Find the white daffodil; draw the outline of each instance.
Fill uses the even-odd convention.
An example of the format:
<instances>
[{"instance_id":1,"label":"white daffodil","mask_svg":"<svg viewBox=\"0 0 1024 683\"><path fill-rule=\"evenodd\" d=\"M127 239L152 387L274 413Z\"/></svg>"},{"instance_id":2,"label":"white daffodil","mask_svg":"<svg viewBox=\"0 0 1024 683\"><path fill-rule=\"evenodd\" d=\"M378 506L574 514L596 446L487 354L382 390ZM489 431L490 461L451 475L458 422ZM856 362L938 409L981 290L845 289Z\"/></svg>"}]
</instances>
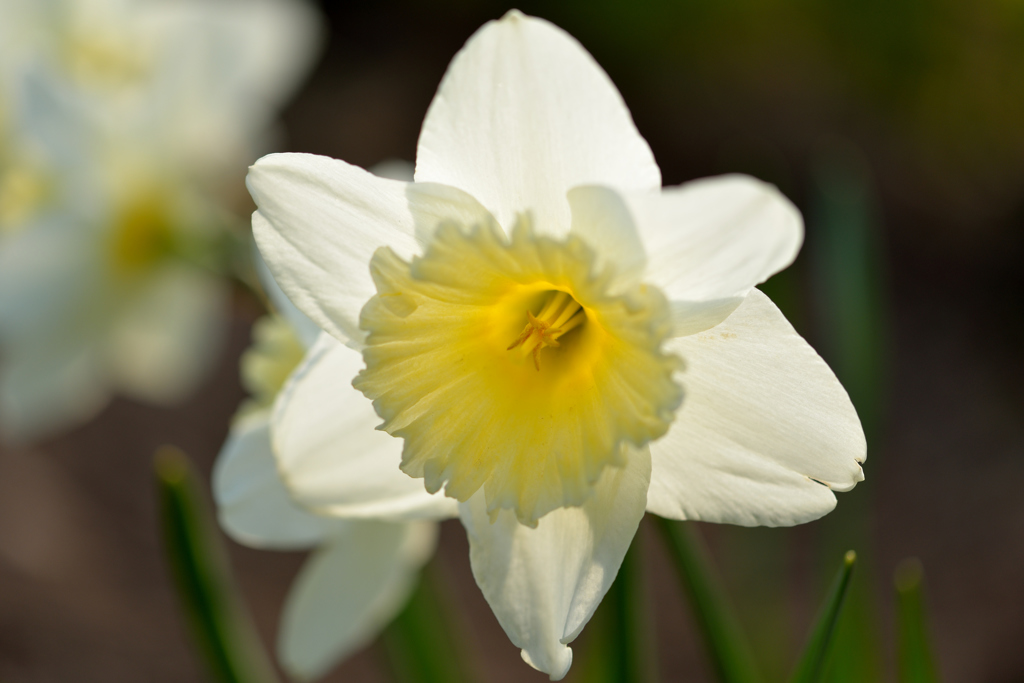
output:
<instances>
[{"instance_id":1,"label":"white daffodil","mask_svg":"<svg viewBox=\"0 0 1024 683\"><path fill-rule=\"evenodd\" d=\"M241 358L242 381L252 398L241 407L214 469L213 484L221 525L236 541L252 547L281 550L314 549L286 600L278 642L279 659L290 675L301 680L315 679L377 635L405 604L422 566L431 556L436 545L437 524L429 519L344 519L310 513L293 502L277 470L269 433L271 407L286 379L321 335L320 347L328 349L341 345L297 310L278 288L257 255L257 272L276 313L261 318L253 328L254 344ZM433 514L455 515L457 503L440 495L432 496L410 479L409 494ZM391 437L375 431L368 402L365 416L356 421L347 438L368 441L391 441ZM413 175L411 170L391 164L374 168L378 175Z\"/></svg>"},{"instance_id":2,"label":"white daffodil","mask_svg":"<svg viewBox=\"0 0 1024 683\"><path fill-rule=\"evenodd\" d=\"M572 664L570 647L608 589L646 509L665 517L753 525L791 525L815 519L835 507L835 495L861 481L866 442L856 413L833 373L755 286L793 261L802 240L801 215L774 187L745 176L723 176L661 190L660 171L608 76L574 39L549 23L514 11L478 31L452 62L422 125L414 183L387 181L340 161L300 154L268 155L251 168L247 182L259 208L252 219L259 248L285 293L303 312L343 344L314 349L277 401L271 430L279 467L292 496L304 507L341 517L425 515L407 491L412 478L459 501L459 516L468 533L474 576L504 629L529 664L559 680ZM383 431L400 438L365 442L351 436L373 417L360 393L371 399Z\"/></svg>"},{"instance_id":3,"label":"white daffodil","mask_svg":"<svg viewBox=\"0 0 1024 683\"><path fill-rule=\"evenodd\" d=\"M92 416L117 392L158 404L176 401L195 386L213 359L227 319L228 285L215 268L241 187L236 172L263 148L273 114L311 60L319 30L316 17L305 3L282 0L157 1L127 0L16 2L0 14L21 23L3 29L18 40L4 47L3 83L8 84L6 131L18 148L0 150L0 434L11 440L34 439Z\"/></svg>"}]
</instances>

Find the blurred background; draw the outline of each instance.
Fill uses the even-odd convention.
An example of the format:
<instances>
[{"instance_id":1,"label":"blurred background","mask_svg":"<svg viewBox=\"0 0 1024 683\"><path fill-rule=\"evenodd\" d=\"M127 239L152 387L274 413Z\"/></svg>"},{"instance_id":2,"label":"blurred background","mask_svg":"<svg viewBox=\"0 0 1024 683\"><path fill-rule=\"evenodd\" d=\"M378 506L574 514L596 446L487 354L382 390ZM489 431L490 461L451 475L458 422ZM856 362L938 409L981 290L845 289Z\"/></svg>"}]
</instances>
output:
<instances>
[{"instance_id":1,"label":"blurred background","mask_svg":"<svg viewBox=\"0 0 1024 683\"><path fill-rule=\"evenodd\" d=\"M763 287L832 366L852 396L869 436L866 479L823 520L792 529L747 529L699 525L768 680L786 677L845 549L856 549L861 559L828 680L895 681L892 573L903 558L918 557L923 565L931 632L941 678L951 683L1011 683L1024 677L1024 359L1024 5L1010 0L638 0L634 2L519 2L519 10L549 19L572 34L593 54L619 88L669 185L724 172L745 172L776 184L801 208L807 223L806 244L795 264ZM227 329L199 386L169 408L117 397L91 422L26 445L0 445L0 679L7 681L204 681L172 591L157 530L151 456L160 444L174 443L193 457L207 476L244 394L237 361L263 308L251 291L235 285L222 311ZM271 149L327 154L366 167L392 159L413 160L420 122L449 60L479 25L510 8L489 0L324 3L319 4L327 23L322 51L280 112L279 134L219 177L241 222L250 209L242 189L245 165ZM444 524L435 570L455 606L467 657L482 682L545 681L521 662L472 581L464 532L454 520ZM711 672L659 539L645 526L642 535L653 644L664 681L711 681ZM282 601L304 555L253 550L231 543L231 563L263 637L273 644ZM377 643L336 668L327 681L388 681L387 651ZM589 628L574 645L578 661L568 680L584 676Z\"/></svg>"}]
</instances>

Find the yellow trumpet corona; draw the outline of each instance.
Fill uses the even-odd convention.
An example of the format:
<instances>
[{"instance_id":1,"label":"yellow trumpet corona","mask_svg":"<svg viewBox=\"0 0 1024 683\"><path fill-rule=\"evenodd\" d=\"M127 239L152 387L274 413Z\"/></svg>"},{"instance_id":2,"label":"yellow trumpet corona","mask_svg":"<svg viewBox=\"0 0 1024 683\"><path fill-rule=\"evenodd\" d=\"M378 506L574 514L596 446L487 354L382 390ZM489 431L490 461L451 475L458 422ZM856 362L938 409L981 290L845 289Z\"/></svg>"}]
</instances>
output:
<instances>
[{"instance_id":1,"label":"yellow trumpet corona","mask_svg":"<svg viewBox=\"0 0 1024 683\"><path fill-rule=\"evenodd\" d=\"M666 433L683 394L672 378L679 359L660 351L670 327L667 301L655 287L639 285L623 293L610 293L614 272L596 269L594 252L575 236L560 240L536 235L527 216L521 216L509 239L496 225L461 226L449 223L440 226L424 255L407 264L386 247L375 254L370 267L379 293L363 308L360 324L368 333L363 353L366 367L353 384L371 399L384 422L381 429L405 439L402 467L411 476L424 477L428 491L441 491L463 502L483 486L491 515L508 507L528 526L553 509L585 503L605 466L622 466L624 444L640 447Z\"/></svg>"}]
</instances>

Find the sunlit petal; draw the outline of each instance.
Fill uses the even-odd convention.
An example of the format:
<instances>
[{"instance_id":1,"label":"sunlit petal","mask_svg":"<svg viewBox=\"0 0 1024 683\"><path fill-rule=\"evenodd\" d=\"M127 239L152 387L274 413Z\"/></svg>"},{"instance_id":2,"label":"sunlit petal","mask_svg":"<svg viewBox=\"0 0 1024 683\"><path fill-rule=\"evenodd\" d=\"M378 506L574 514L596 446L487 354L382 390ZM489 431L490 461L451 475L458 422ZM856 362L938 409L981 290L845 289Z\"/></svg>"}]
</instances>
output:
<instances>
[{"instance_id":1,"label":"sunlit petal","mask_svg":"<svg viewBox=\"0 0 1024 683\"><path fill-rule=\"evenodd\" d=\"M455 189L441 186L420 186L383 178L341 161L304 154L276 154L265 157L251 167L246 182L259 208L253 217L253 231L260 250L278 284L292 302L323 329L348 343L358 343L363 336L358 327L358 311L375 290L367 267L374 250L385 245L408 258L418 250L416 236L429 235L439 222L439 216L487 214L474 199Z\"/></svg>"},{"instance_id":2,"label":"sunlit petal","mask_svg":"<svg viewBox=\"0 0 1024 683\"><path fill-rule=\"evenodd\" d=\"M618 91L603 70L573 37L546 21L511 11L498 21L489 22L474 35L452 61L424 121L417 152L415 180L444 183L465 190L482 202L509 231L520 212L531 211L540 233L563 236L572 224L566 193L577 185L598 184L633 190L654 190L661 186L660 172L647 144L639 134Z\"/></svg>"},{"instance_id":3,"label":"sunlit petal","mask_svg":"<svg viewBox=\"0 0 1024 683\"><path fill-rule=\"evenodd\" d=\"M298 576L285 604L278 646L281 662L290 675L300 680L310 680L325 674L334 664L371 641L400 610L414 587L418 572L433 553L437 535L436 524L429 522L392 523L377 521L352 521L342 534L332 538L313 554Z\"/></svg>"},{"instance_id":4,"label":"sunlit petal","mask_svg":"<svg viewBox=\"0 0 1024 683\"><path fill-rule=\"evenodd\" d=\"M676 335L692 334L720 323L741 302L751 288L792 263L802 243L803 225L799 211L774 186L746 176L728 175L703 179L665 190L661 194L640 193L624 194L649 258L644 280L661 288L672 302Z\"/></svg>"},{"instance_id":5,"label":"sunlit petal","mask_svg":"<svg viewBox=\"0 0 1024 683\"><path fill-rule=\"evenodd\" d=\"M826 364L794 330L770 300L758 290L753 290L741 306L723 323L703 333L670 341L669 346L687 359L687 369L680 379L687 393L687 402L668 434L651 446L653 469L647 509L665 517L749 525L791 525L813 520L829 512L835 505L834 491L846 491L864 478L860 466L866 456L865 435L847 394Z\"/></svg>"},{"instance_id":6,"label":"sunlit petal","mask_svg":"<svg viewBox=\"0 0 1024 683\"><path fill-rule=\"evenodd\" d=\"M394 519L451 517L457 513L456 502L442 495L430 495L425 490L422 481L408 476L399 469L402 442L374 428L380 421L369 402L350 385L362 364L361 355L323 334L279 398L276 406L272 434L281 473L292 495L304 506L337 516Z\"/></svg>"},{"instance_id":7,"label":"sunlit petal","mask_svg":"<svg viewBox=\"0 0 1024 683\"><path fill-rule=\"evenodd\" d=\"M278 473L270 442L269 412L263 411L236 422L218 458L213 474L213 491L218 507L218 515L221 525L235 540L253 547L276 549L301 549L310 547L341 531L348 522L332 518L314 515L298 506L291 498Z\"/></svg>"},{"instance_id":8,"label":"sunlit petal","mask_svg":"<svg viewBox=\"0 0 1024 683\"><path fill-rule=\"evenodd\" d=\"M606 469L591 499L581 507L561 508L543 517L534 530L519 523L511 512L503 510L492 524L484 498L479 494L461 506L461 517L470 541L472 571L482 591L511 641L522 650L523 660L557 680L565 676L573 659L569 646L588 621L611 584L643 516L651 470L649 453L646 448L627 452L625 467Z\"/></svg>"}]
</instances>

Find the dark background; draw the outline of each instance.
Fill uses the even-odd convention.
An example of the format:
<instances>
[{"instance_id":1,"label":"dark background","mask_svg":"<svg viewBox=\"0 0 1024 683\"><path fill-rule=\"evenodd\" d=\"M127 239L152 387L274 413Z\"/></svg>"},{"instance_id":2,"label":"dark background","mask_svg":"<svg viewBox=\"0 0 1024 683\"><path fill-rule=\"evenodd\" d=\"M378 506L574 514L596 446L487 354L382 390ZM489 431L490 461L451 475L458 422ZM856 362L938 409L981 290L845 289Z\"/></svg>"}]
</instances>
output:
<instances>
[{"instance_id":1,"label":"dark background","mask_svg":"<svg viewBox=\"0 0 1024 683\"><path fill-rule=\"evenodd\" d=\"M520 10L550 19L580 39L615 81L661 166L666 186L720 172L743 171L775 183L802 208L807 222L807 242L796 264L764 287L830 363L851 392L869 434L868 478L824 520L790 530L702 526L760 662L772 681L787 674L842 551L855 547L862 559L843 637L859 663L832 671L836 680L894 680L892 571L903 558L921 558L939 671L949 683L1007 683L1024 680L1024 351L1024 232L1024 5L1006 0L834 0L706 0L520 2ZM166 411L117 400L95 423L35 447L0 450L0 679L7 681L182 681L203 679L168 581L157 533L151 455L164 442L183 447L207 475L240 399L236 362L260 308L239 290L231 343L218 371L186 406ZM288 150L322 153L365 166L393 158L413 160L420 122L448 61L474 30L509 7L481 0L322 4L332 30L322 61L283 117ZM437 566L464 628L471 662L484 682L546 680L521 662L472 582L462 528L446 522ZM685 604L655 534L644 530L652 624L663 680L711 680ZM233 566L263 634L272 644L281 602L303 555L255 551L231 545ZM335 670L330 681L388 681L385 650L375 645ZM587 630L575 648L577 676L586 656Z\"/></svg>"}]
</instances>

